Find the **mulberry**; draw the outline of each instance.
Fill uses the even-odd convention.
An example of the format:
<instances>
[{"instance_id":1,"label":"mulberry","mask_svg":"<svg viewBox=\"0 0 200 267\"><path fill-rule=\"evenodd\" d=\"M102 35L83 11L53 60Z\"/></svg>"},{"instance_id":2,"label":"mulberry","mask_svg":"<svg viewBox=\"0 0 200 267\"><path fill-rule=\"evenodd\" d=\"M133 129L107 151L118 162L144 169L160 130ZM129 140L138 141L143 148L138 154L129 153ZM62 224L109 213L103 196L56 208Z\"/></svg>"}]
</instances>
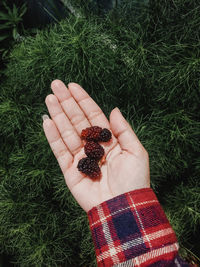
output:
<instances>
[{"instance_id":1,"label":"mulberry","mask_svg":"<svg viewBox=\"0 0 200 267\"><path fill-rule=\"evenodd\" d=\"M102 129L101 127L97 126L93 126L82 130L81 134L81 138L87 141L84 147L84 151L87 156L88 157L83 158L79 161L77 166L78 170L90 177L95 178L100 177L101 173L100 166L99 168L98 161L101 160L101 165L103 161L102 159L104 155L104 148L97 142L106 142L110 140L112 136L112 133L107 129L106 128Z\"/></svg>"},{"instance_id":2,"label":"mulberry","mask_svg":"<svg viewBox=\"0 0 200 267\"><path fill-rule=\"evenodd\" d=\"M97 162L97 161L88 157L80 159L77 166L78 170L92 178L97 178L101 175L101 171Z\"/></svg>"},{"instance_id":3,"label":"mulberry","mask_svg":"<svg viewBox=\"0 0 200 267\"><path fill-rule=\"evenodd\" d=\"M100 138L99 136L100 140L100 141L107 142L111 139L112 135L110 131L108 129L104 128L105 129L102 129L100 133Z\"/></svg>"},{"instance_id":4,"label":"mulberry","mask_svg":"<svg viewBox=\"0 0 200 267\"><path fill-rule=\"evenodd\" d=\"M91 126L93 127L89 127L83 130L82 129L81 135L82 139L84 139L88 141L96 141L96 142L100 140L100 133L102 129L101 127L97 126Z\"/></svg>"},{"instance_id":5,"label":"mulberry","mask_svg":"<svg viewBox=\"0 0 200 267\"><path fill-rule=\"evenodd\" d=\"M103 147L99 144L93 141L89 141L85 144L84 148L85 154L90 158L94 159L98 161L99 160L103 157L104 153L104 151Z\"/></svg>"}]
</instances>

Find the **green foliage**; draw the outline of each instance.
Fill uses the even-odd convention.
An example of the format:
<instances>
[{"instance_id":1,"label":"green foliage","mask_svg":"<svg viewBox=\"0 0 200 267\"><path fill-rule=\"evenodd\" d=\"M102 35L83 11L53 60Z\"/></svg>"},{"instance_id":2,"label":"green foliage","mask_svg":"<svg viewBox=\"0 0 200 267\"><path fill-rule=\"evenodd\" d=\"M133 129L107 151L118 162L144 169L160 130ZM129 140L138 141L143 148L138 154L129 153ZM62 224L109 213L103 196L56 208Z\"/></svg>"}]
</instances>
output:
<instances>
[{"instance_id":1,"label":"green foliage","mask_svg":"<svg viewBox=\"0 0 200 267\"><path fill-rule=\"evenodd\" d=\"M1 86L0 105L1 148L0 183L0 252L12 255L17 266L96 266L94 249L85 212L80 208L65 185L63 176L46 140L42 127L41 115L47 112L44 101L47 94L51 93L50 84L53 79L61 79L67 84L72 81L81 84L102 108L106 115L117 105L129 121L141 141L149 153L152 187L156 192L176 233L183 250L199 256L198 241L200 221L199 212L199 201L200 191L199 176L200 170L198 153L200 149L199 139L200 123L199 100L200 96L199 85L200 78L199 65L199 52L200 47L197 31L200 21L198 11L200 7L196 0L157 1L136 8L130 2L110 12L108 16L101 18L90 16L86 18L73 15L59 23L37 33L35 37L28 37L11 51L8 64L4 73L6 77Z\"/></svg>"},{"instance_id":2,"label":"green foliage","mask_svg":"<svg viewBox=\"0 0 200 267\"><path fill-rule=\"evenodd\" d=\"M8 1L4 0L2 0L0 4L0 57L0 78L4 76L2 74L2 70L5 66L7 57L11 48L13 47L15 43L21 42L23 38L21 34L25 32L24 30L23 23L23 17L26 12L27 8L25 3L20 6L16 6L11 0L12 3L8 3Z\"/></svg>"},{"instance_id":3,"label":"green foliage","mask_svg":"<svg viewBox=\"0 0 200 267\"><path fill-rule=\"evenodd\" d=\"M188 255L193 257L199 264L200 260L199 253L200 249L199 236L200 214L200 187L199 176L194 177L190 177L189 182L186 186L182 181L179 185L177 185L173 188L171 193L168 198L165 199L165 206L167 210L169 218L177 235L179 242L179 244ZM191 231L194 236L193 242L191 242ZM194 165L198 164L200 163L196 161Z\"/></svg>"},{"instance_id":4,"label":"green foliage","mask_svg":"<svg viewBox=\"0 0 200 267\"><path fill-rule=\"evenodd\" d=\"M3 0L1 4L2 10L0 13L0 23L1 21L0 30L0 35L1 51L2 51L6 48L2 48L3 44L6 44L4 43L2 44L3 41L9 42L11 40L9 39L17 40L20 38L19 31L20 26L22 26L21 24L23 19L23 15L24 15L27 9L26 5L25 3L19 7L17 7L14 3L11 8L6 2L7 1Z\"/></svg>"}]
</instances>

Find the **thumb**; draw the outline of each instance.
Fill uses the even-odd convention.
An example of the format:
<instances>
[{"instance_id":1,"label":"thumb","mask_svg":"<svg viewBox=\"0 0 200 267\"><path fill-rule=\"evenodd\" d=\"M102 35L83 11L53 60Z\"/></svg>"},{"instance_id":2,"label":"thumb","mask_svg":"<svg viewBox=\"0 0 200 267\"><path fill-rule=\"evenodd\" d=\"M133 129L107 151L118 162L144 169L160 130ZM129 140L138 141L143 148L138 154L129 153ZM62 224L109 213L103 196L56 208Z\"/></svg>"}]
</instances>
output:
<instances>
[{"instance_id":1,"label":"thumb","mask_svg":"<svg viewBox=\"0 0 200 267\"><path fill-rule=\"evenodd\" d=\"M139 140L133 130L129 124L125 119L118 108L116 108L112 110L110 116L110 126L113 133L116 138L117 138L122 150L127 151L132 154L137 154L144 150L144 148Z\"/></svg>"}]
</instances>

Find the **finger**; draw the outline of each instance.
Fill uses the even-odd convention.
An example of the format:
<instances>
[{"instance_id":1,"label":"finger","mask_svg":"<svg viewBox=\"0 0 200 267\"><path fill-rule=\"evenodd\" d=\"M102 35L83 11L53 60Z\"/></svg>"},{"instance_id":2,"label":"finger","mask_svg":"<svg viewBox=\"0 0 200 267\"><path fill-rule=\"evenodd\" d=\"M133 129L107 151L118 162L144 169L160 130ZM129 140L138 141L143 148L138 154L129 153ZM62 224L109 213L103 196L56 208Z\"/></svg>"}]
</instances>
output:
<instances>
[{"instance_id":1,"label":"finger","mask_svg":"<svg viewBox=\"0 0 200 267\"><path fill-rule=\"evenodd\" d=\"M63 140L66 145L72 154L74 155L78 152L79 152L82 146L82 142L80 138L69 120L66 115L63 111L61 106L56 96L52 94L51 94L46 97L45 102L47 106L49 112L58 129Z\"/></svg>"},{"instance_id":2,"label":"finger","mask_svg":"<svg viewBox=\"0 0 200 267\"><path fill-rule=\"evenodd\" d=\"M92 126L99 126L103 128L110 128L109 122L104 114L100 108L95 102L87 93L81 86L75 83L69 83L68 86L70 92L83 111L88 120Z\"/></svg>"},{"instance_id":3,"label":"finger","mask_svg":"<svg viewBox=\"0 0 200 267\"><path fill-rule=\"evenodd\" d=\"M87 118L77 103L74 99L70 92L62 81L58 80L54 80L51 84L51 86L52 90L58 99L61 105L67 116L70 120L72 124L75 128L79 135L80 136L81 135L81 131L86 128L91 126Z\"/></svg>"},{"instance_id":4,"label":"finger","mask_svg":"<svg viewBox=\"0 0 200 267\"><path fill-rule=\"evenodd\" d=\"M142 153L140 152L144 150L144 148L134 132L131 127L122 115L119 109L118 108L114 108L116 109L113 109L110 115L110 121L111 129L113 133L116 137L122 149L122 150L127 151L132 154L137 154Z\"/></svg>"},{"instance_id":5,"label":"finger","mask_svg":"<svg viewBox=\"0 0 200 267\"><path fill-rule=\"evenodd\" d=\"M43 127L46 137L51 148L56 158L63 173L64 175L66 171L69 168L72 163L73 158L71 154L64 143L57 129L55 124L52 120L48 118L43 121Z\"/></svg>"}]
</instances>

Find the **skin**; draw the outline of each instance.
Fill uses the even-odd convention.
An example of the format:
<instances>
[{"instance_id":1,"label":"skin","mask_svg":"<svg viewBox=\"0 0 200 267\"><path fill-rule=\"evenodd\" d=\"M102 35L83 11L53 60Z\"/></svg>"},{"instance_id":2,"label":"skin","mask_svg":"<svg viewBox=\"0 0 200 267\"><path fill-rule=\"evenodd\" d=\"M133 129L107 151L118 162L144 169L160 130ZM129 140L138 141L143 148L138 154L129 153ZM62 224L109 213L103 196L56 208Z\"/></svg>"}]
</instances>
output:
<instances>
[{"instance_id":1,"label":"skin","mask_svg":"<svg viewBox=\"0 0 200 267\"><path fill-rule=\"evenodd\" d=\"M62 81L58 80L54 80L51 84L53 94L47 95L45 102L51 118L43 120L43 127L46 137L62 171L65 179L66 184L74 197L79 204L86 212L103 202L126 192L138 189L150 187L150 181L149 158L147 152L128 123L122 115L118 108L113 109L110 114L109 121L100 108L81 86L75 83L71 83L66 87ZM85 156L84 149L84 141L80 139L81 130L91 126L99 126L103 128L108 128L112 133L112 139L108 142L101 143L105 151L105 160L101 165L101 170L102 174L100 178L92 179L78 171L77 166L79 160Z\"/></svg>"}]
</instances>

